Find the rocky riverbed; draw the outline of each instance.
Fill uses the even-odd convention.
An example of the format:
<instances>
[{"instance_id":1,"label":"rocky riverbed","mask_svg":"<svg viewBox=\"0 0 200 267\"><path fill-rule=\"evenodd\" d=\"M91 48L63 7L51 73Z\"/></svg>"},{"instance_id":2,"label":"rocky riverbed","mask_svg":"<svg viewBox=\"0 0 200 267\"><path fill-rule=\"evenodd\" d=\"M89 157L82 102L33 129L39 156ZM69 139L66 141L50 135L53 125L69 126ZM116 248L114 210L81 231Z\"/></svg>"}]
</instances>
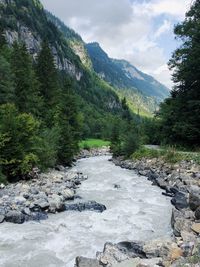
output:
<instances>
[{"instance_id":1,"label":"rocky riverbed","mask_svg":"<svg viewBox=\"0 0 200 267\"><path fill-rule=\"evenodd\" d=\"M0 223L9 222L19 224L32 220L37 221L47 219L49 213L55 213L72 210L77 211L91 210L99 212L103 212L106 208L105 206L94 201L71 203L72 200L80 198L76 194L76 190L83 181L87 180L88 176L78 172L70 171L70 168L66 168L58 165L57 170L53 169L46 173L39 173L39 170L35 169L32 174L32 179L22 181L8 185L0 184ZM83 150L77 158L83 158L108 154L108 148L101 149L93 149L89 151Z\"/></svg>"},{"instance_id":2,"label":"rocky riverbed","mask_svg":"<svg viewBox=\"0 0 200 267\"><path fill-rule=\"evenodd\" d=\"M93 201L77 203L70 203L73 199L79 198L76 194L76 189L81 183L87 179L87 176L80 173L71 172L65 169L61 171L51 170L49 173L39 174L37 179L33 179L29 181L23 181L13 184L7 186L1 185L0 194L0 223L9 222L19 224L32 220L38 221L47 219L49 213L55 213L72 210L77 211L91 210L99 212L103 212L106 208L105 206Z\"/></svg>"},{"instance_id":3,"label":"rocky riverbed","mask_svg":"<svg viewBox=\"0 0 200 267\"><path fill-rule=\"evenodd\" d=\"M165 162L161 159L146 159L131 161L133 160L123 160L123 158L116 158L112 160L116 165L126 169L133 170L142 176L146 176L152 183L152 185L158 186L166 191L162 193L171 198L171 202L174 207L172 211L171 224L173 230L173 234L172 238L168 239L155 240L146 242L121 242L116 244L106 243L102 252L97 252L96 259L90 259L79 257L76 260L76 267L96 267L100 266L129 267L139 267L172 266L176 267L187 266L200 267L200 166L191 161L183 161L177 164L170 164Z\"/></svg>"}]
</instances>

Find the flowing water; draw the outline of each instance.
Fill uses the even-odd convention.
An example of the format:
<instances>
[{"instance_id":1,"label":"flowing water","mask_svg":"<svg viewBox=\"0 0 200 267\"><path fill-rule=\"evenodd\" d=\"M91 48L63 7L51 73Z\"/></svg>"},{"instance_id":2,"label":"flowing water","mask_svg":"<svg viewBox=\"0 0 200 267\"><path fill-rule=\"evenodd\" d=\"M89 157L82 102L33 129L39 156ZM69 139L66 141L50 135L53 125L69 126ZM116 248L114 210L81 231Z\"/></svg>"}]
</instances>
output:
<instances>
[{"instance_id":1,"label":"flowing water","mask_svg":"<svg viewBox=\"0 0 200 267\"><path fill-rule=\"evenodd\" d=\"M73 267L75 256L95 257L96 251L102 251L105 242L115 242L133 240L145 240L167 236L171 234L170 227L171 207L170 200L161 194L162 190L155 186L151 186L151 183L146 178L136 175L134 171L126 170L116 166L112 162L108 162L109 156L100 156L78 161L77 165L73 169L88 175L88 180L84 181L76 193L84 199L81 201L94 200L106 206L107 210L102 213L87 211L80 213L71 211L49 216L49 219L40 223L34 222L29 222L22 225L17 225L6 223L0 225L0 266L7 267ZM114 186L119 184L120 188Z\"/></svg>"}]
</instances>

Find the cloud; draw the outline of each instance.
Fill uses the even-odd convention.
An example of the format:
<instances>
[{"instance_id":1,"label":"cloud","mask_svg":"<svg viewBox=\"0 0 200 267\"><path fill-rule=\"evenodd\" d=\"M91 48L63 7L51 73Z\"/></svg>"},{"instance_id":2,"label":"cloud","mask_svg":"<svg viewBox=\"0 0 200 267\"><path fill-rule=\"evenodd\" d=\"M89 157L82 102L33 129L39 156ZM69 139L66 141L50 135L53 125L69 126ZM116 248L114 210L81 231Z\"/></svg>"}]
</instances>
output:
<instances>
[{"instance_id":1,"label":"cloud","mask_svg":"<svg viewBox=\"0 0 200 267\"><path fill-rule=\"evenodd\" d=\"M169 31L170 31L170 30L172 26L171 22L168 20L164 20L163 24L161 25L155 33L154 36L156 38L158 38L163 34Z\"/></svg>"},{"instance_id":2,"label":"cloud","mask_svg":"<svg viewBox=\"0 0 200 267\"><path fill-rule=\"evenodd\" d=\"M69 26L79 33L83 38L85 42L91 42L95 41L99 42L103 49L108 53L110 57L117 58L123 58L129 61L139 69L153 75L160 81L167 85L171 85L170 78L170 74L167 68L163 69L161 67L166 65L169 56L166 56L166 50L174 45L165 42L161 43L161 39L168 34L171 37L169 42L172 42L173 29L172 25L183 19L184 15L188 8L191 0L158 0L122 0L118 1L114 0L86 0L82 1L78 0L59 0L55 1L45 0L41 0L45 7L60 18ZM158 74L159 67L162 71Z\"/></svg>"}]
</instances>

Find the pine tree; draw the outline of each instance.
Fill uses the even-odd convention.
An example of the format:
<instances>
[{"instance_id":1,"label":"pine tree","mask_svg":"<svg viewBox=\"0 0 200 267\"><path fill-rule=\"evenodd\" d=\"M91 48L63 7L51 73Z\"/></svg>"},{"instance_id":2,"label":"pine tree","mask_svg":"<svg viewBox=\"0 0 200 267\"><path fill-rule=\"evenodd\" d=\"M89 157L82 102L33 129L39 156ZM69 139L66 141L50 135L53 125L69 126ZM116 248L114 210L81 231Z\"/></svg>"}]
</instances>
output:
<instances>
[{"instance_id":1,"label":"pine tree","mask_svg":"<svg viewBox=\"0 0 200 267\"><path fill-rule=\"evenodd\" d=\"M57 119L58 128L60 129L60 136L58 154L58 160L60 164L70 164L75 154L78 152L79 148L78 143L79 143L80 135L80 131L81 119L78 112L77 107L76 100L75 96L73 92L73 87L71 82L69 79L65 79L64 82L62 94L62 99L60 105L59 104L60 110Z\"/></svg>"},{"instance_id":2,"label":"pine tree","mask_svg":"<svg viewBox=\"0 0 200 267\"><path fill-rule=\"evenodd\" d=\"M9 63L3 55L0 55L0 104L4 104L10 102L14 102L14 92L13 75L11 71L11 68Z\"/></svg>"},{"instance_id":3,"label":"pine tree","mask_svg":"<svg viewBox=\"0 0 200 267\"><path fill-rule=\"evenodd\" d=\"M25 44L14 43L12 55L11 60L11 64L14 75L15 95L15 101L16 105L20 112L25 112L30 113L36 116L40 115L42 104L42 99L39 93L39 84L36 78L33 68L32 64L32 60L26 48Z\"/></svg>"},{"instance_id":4,"label":"pine tree","mask_svg":"<svg viewBox=\"0 0 200 267\"><path fill-rule=\"evenodd\" d=\"M46 106L47 108L51 108L56 104L58 103L59 93L58 95L59 88L59 84L58 73L54 62L54 58L52 54L51 50L47 41L43 41L40 53L39 52L36 68L37 76L40 83L40 91L45 101Z\"/></svg>"}]
</instances>

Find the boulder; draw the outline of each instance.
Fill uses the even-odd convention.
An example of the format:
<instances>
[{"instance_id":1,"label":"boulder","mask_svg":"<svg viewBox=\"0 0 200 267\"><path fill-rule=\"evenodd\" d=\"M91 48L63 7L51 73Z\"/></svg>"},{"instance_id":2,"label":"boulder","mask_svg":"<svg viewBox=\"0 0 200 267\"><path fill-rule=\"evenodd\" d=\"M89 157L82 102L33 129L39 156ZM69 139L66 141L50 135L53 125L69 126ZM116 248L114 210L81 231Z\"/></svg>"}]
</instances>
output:
<instances>
[{"instance_id":1,"label":"boulder","mask_svg":"<svg viewBox=\"0 0 200 267\"><path fill-rule=\"evenodd\" d=\"M68 188L66 190L65 188L62 192L61 190L61 195L63 196L65 200L72 200L73 199L75 194L74 190L72 190Z\"/></svg>"},{"instance_id":2,"label":"boulder","mask_svg":"<svg viewBox=\"0 0 200 267\"><path fill-rule=\"evenodd\" d=\"M117 248L125 254L129 256L131 258L138 257L143 258L147 257L146 256L143 250L144 242L132 242L124 241L126 242L121 242L117 244Z\"/></svg>"},{"instance_id":3,"label":"boulder","mask_svg":"<svg viewBox=\"0 0 200 267\"><path fill-rule=\"evenodd\" d=\"M77 257L76 259L76 263L75 267L102 267L102 265L100 265L100 263L95 259L90 259L83 257Z\"/></svg>"},{"instance_id":4,"label":"boulder","mask_svg":"<svg viewBox=\"0 0 200 267\"><path fill-rule=\"evenodd\" d=\"M191 228L195 233L200 234L200 223L194 223Z\"/></svg>"},{"instance_id":5,"label":"boulder","mask_svg":"<svg viewBox=\"0 0 200 267\"><path fill-rule=\"evenodd\" d=\"M198 220L200 220L200 206L196 209L195 214L195 218Z\"/></svg>"},{"instance_id":6,"label":"boulder","mask_svg":"<svg viewBox=\"0 0 200 267\"><path fill-rule=\"evenodd\" d=\"M177 259L178 258L182 256L182 252L180 248L178 247L176 243L171 242L171 240L153 240L155 241L151 241L145 244L143 248L144 252L145 253L147 258L156 258L160 257L164 259L171 260Z\"/></svg>"},{"instance_id":7,"label":"boulder","mask_svg":"<svg viewBox=\"0 0 200 267\"><path fill-rule=\"evenodd\" d=\"M180 237L182 231L189 232L190 232L190 230L192 223L190 220L184 218L184 213L182 213L182 212L175 209L175 207L172 211L171 223L173 230L174 234L176 237Z\"/></svg>"},{"instance_id":8,"label":"boulder","mask_svg":"<svg viewBox=\"0 0 200 267\"><path fill-rule=\"evenodd\" d=\"M130 259L117 264L114 266L112 267L157 267L161 266L162 260L161 258L146 259L134 258L135 259Z\"/></svg>"},{"instance_id":9,"label":"boulder","mask_svg":"<svg viewBox=\"0 0 200 267\"><path fill-rule=\"evenodd\" d=\"M174 196L171 201L171 202L176 208L177 209L184 209L188 207L188 194L184 192L179 191L177 192L176 192Z\"/></svg>"},{"instance_id":10,"label":"boulder","mask_svg":"<svg viewBox=\"0 0 200 267\"><path fill-rule=\"evenodd\" d=\"M104 247L104 249L102 253L97 252L97 258L102 265L105 266L114 266L118 263L129 259L128 255L127 255L123 252L115 245L111 243L106 243Z\"/></svg>"},{"instance_id":11,"label":"boulder","mask_svg":"<svg viewBox=\"0 0 200 267\"><path fill-rule=\"evenodd\" d=\"M42 210L47 210L49 208L50 204L48 203L49 202L43 199L39 199L38 201L34 202L34 207L37 209L38 208Z\"/></svg>"},{"instance_id":12,"label":"boulder","mask_svg":"<svg viewBox=\"0 0 200 267\"><path fill-rule=\"evenodd\" d=\"M51 197L51 198L48 199L49 205L49 212L51 212L52 213L65 211L65 206L64 202L63 197L59 196L55 194L54 193Z\"/></svg>"},{"instance_id":13,"label":"boulder","mask_svg":"<svg viewBox=\"0 0 200 267\"><path fill-rule=\"evenodd\" d=\"M4 221L5 217L4 215L0 215L0 223L2 223Z\"/></svg>"},{"instance_id":14,"label":"boulder","mask_svg":"<svg viewBox=\"0 0 200 267\"><path fill-rule=\"evenodd\" d=\"M192 193L190 193L189 196L189 205L191 209L191 210L195 211L200 205L200 194Z\"/></svg>"},{"instance_id":15,"label":"boulder","mask_svg":"<svg viewBox=\"0 0 200 267\"><path fill-rule=\"evenodd\" d=\"M106 208L103 204L100 204L94 201L90 201L85 203L67 204L65 206L65 210L70 211L78 211L80 212L88 210L91 211L102 212L107 209Z\"/></svg>"},{"instance_id":16,"label":"boulder","mask_svg":"<svg viewBox=\"0 0 200 267\"><path fill-rule=\"evenodd\" d=\"M20 224L24 223L25 219L25 215L19 211L10 211L6 214L5 219L5 221L13 223Z\"/></svg>"}]
</instances>

